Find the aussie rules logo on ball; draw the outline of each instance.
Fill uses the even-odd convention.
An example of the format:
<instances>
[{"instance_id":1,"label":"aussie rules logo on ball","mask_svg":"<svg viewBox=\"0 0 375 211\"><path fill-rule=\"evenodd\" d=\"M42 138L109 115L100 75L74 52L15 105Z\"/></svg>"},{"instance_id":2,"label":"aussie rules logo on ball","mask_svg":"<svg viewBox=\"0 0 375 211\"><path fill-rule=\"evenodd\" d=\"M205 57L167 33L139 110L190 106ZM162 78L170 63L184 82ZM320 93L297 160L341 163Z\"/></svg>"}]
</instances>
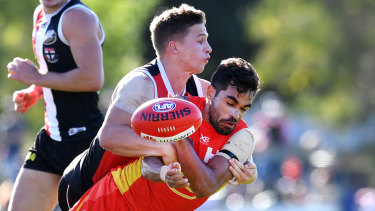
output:
<instances>
[{"instance_id":1,"label":"aussie rules logo on ball","mask_svg":"<svg viewBox=\"0 0 375 211\"><path fill-rule=\"evenodd\" d=\"M173 102L169 101L163 101L158 103L157 103L153 105L152 109L156 112L165 112L172 111L176 106L177 105Z\"/></svg>"},{"instance_id":2,"label":"aussie rules logo on ball","mask_svg":"<svg viewBox=\"0 0 375 211\"><path fill-rule=\"evenodd\" d=\"M147 121L154 121L152 122L164 121L173 120L183 118L191 114L191 111L189 107L184 107L180 109L176 109L177 106L175 102L171 101L160 101L162 102L155 103L152 107L153 112L148 112L146 111L141 113L140 120Z\"/></svg>"}]
</instances>

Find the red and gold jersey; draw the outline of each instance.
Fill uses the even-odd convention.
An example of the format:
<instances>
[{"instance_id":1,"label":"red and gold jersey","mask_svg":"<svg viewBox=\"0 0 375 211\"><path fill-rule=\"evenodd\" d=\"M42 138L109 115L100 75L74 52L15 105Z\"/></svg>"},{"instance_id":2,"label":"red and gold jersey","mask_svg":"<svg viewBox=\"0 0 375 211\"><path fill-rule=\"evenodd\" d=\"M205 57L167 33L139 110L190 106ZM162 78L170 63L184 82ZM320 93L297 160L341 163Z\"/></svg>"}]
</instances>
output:
<instances>
[{"instance_id":1,"label":"red and gold jersey","mask_svg":"<svg viewBox=\"0 0 375 211\"><path fill-rule=\"evenodd\" d=\"M141 159L124 168L119 168L115 171L112 171L112 176L120 191L123 195L127 205L133 210L194 210L203 204L208 198L198 199L189 188L177 188L179 189L170 188L164 183L157 183L144 179L141 175ZM219 135L212 126L205 122L204 121L198 131L191 136L194 142L194 149L205 163L219 151L227 141L232 134L243 128L247 127L245 122L241 120L232 133L228 135ZM205 104L205 98L195 97L190 96L189 100L198 106L202 111Z\"/></svg>"},{"instance_id":2,"label":"red and gold jersey","mask_svg":"<svg viewBox=\"0 0 375 211\"><path fill-rule=\"evenodd\" d=\"M105 177L86 193L76 205L73 210L107 210L114 208L117 210L135 210L139 211L158 210L195 210L205 202L208 198L198 199L189 188L179 188L177 189L171 188L165 183L156 183L143 178L141 174L141 166L143 158L140 158L130 164L113 169L110 174ZM241 129L247 127L246 123L242 121L237 124L234 131L228 135L219 135L210 124L203 123L198 131L191 136L194 142L194 149L205 163L220 150L232 134ZM195 97L189 96L190 100L202 110L205 104L205 98ZM118 198L122 194L122 201Z\"/></svg>"}]
</instances>

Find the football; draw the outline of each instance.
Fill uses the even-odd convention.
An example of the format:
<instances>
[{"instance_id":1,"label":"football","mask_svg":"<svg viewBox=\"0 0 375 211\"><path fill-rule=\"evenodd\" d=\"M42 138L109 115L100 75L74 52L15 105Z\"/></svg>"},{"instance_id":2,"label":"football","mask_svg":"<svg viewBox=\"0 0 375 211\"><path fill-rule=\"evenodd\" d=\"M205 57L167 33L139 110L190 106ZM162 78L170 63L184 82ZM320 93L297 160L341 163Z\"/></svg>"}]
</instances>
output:
<instances>
[{"instance_id":1,"label":"football","mask_svg":"<svg viewBox=\"0 0 375 211\"><path fill-rule=\"evenodd\" d=\"M131 118L131 127L138 135L146 139L159 142L171 142L183 139L193 134L200 126L202 122L202 115L200 109L194 104L188 101L178 98L158 98L146 102L136 109Z\"/></svg>"}]
</instances>

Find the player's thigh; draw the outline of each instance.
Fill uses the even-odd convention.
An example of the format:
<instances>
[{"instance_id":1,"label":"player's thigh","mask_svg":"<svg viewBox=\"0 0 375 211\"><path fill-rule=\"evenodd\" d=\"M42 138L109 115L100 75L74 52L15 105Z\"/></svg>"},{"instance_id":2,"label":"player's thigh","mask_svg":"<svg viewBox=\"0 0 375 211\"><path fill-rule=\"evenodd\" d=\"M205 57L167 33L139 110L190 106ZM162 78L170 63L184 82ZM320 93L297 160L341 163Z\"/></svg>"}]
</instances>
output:
<instances>
[{"instance_id":1,"label":"player's thigh","mask_svg":"<svg viewBox=\"0 0 375 211\"><path fill-rule=\"evenodd\" d=\"M26 210L29 211L37 210L40 211L46 210L50 211L57 203L57 190L59 181L61 176L56 174L45 172L29 169L22 168L19 173L16 180L12 193L11 200L9 205L10 211Z\"/></svg>"},{"instance_id":2,"label":"player's thigh","mask_svg":"<svg viewBox=\"0 0 375 211\"><path fill-rule=\"evenodd\" d=\"M129 211L129 208L122 194L118 188L112 177L112 174L108 174L103 178L84 194L71 210L74 211L80 210L84 210L91 211L89 210L102 211L109 211L116 210L125 211Z\"/></svg>"}]
</instances>

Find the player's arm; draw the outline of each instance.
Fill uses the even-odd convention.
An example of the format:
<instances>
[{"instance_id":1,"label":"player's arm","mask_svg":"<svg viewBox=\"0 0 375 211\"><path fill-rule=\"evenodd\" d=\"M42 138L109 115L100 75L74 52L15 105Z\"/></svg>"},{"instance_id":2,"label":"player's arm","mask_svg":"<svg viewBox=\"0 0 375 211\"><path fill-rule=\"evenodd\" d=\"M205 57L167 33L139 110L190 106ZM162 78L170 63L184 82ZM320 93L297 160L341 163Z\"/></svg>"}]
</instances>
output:
<instances>
[{"instance_id":1,"label":"player's arm","mask_svg":"<svg viewBox=\"0 0 375 211\"><path fill-rule=\"evenodd\" d=\"M34 84L38 86L50 88L56 90L76 92L95 91L100 90L104 82L102 51L100 40L103 35L100 30L99 21L96 16L88 11L77 8L73 8L65 13L62 20L62 30L65 37L68 40L73 57L77 65L77 68L63 73L49 72L43 74L39 73L38 69L31 61L26 59L16 58L12 61L13 65L10 69L8 66L9 78L17 80L25 84Z\"/></svg>"},{"instance_id":2,"label":"player's arm","mask_svg":"<svg viewBox=\"0 0 375 211\"><path fill-rule=\"evenodd\" d=\"M144 178L154 182L165 182L169 187L174 188L180 188L187 187L191 184L188 183L188 179L184 178L182 174L181 173L181 167L179 163L177 162L172 163L168 165L164 165L163 162L160 157L151 156L149 157L145 157L142 161L141 173Z\"/></svg>"},{"instance_id":3,"label":"player's arm","mask_svg":"<svg viewBox=\"0 0 375 211\"><path fill-rule=\"evenodd\" d=\"M176 142L176 147L178 154L179 161L181 164L183 173L189 180L191 189L194 191L195 195L199 198L207 197L211 195L221 188L225 183L233 177L232 173L228 170L229 166L228 159L235 158L244 163L251 156L254 146L254 142L250 133L247 129L242 129L233 135L223 147L220 153L211 158L206 165L203 162L195 152L193 147L189 140L186 139Z\"/></svg>"},{"instance_id":4,"label":"player's arm","mask_svg":"<svg viewBox=\"0 0 375 211\"><path fill-rule=\"evenodd\" d=\"M117 87L113 97L113 101L107 112L104 122L98 134L100 143L101 146L115 154L131 157L137 157L158 156L162 157L165 163L171 163L175 161L177 156L174 147L171 143L162 143L146 140L137 135L131 128L131 120L132 114L138 106L145 102L154 98L154 89L152 81L142 73L133 72L128 74L125 78L121 80Z\"/></svg>"},{"instance_id":5,"label":"player's arm","mask_svg":"<svg viewBox=\"0 0 375 211\"><path fill-rule=\"evenodd\" d=\"M34 85L31 85L31 86L25 89L19 90L20 91L15 91L13 95L13 101L15 104L15 111L20 113L24 113L28 111L30 107L31 107L43 96L43 92L42 88Z\"/></svg>"}]
</instances>

